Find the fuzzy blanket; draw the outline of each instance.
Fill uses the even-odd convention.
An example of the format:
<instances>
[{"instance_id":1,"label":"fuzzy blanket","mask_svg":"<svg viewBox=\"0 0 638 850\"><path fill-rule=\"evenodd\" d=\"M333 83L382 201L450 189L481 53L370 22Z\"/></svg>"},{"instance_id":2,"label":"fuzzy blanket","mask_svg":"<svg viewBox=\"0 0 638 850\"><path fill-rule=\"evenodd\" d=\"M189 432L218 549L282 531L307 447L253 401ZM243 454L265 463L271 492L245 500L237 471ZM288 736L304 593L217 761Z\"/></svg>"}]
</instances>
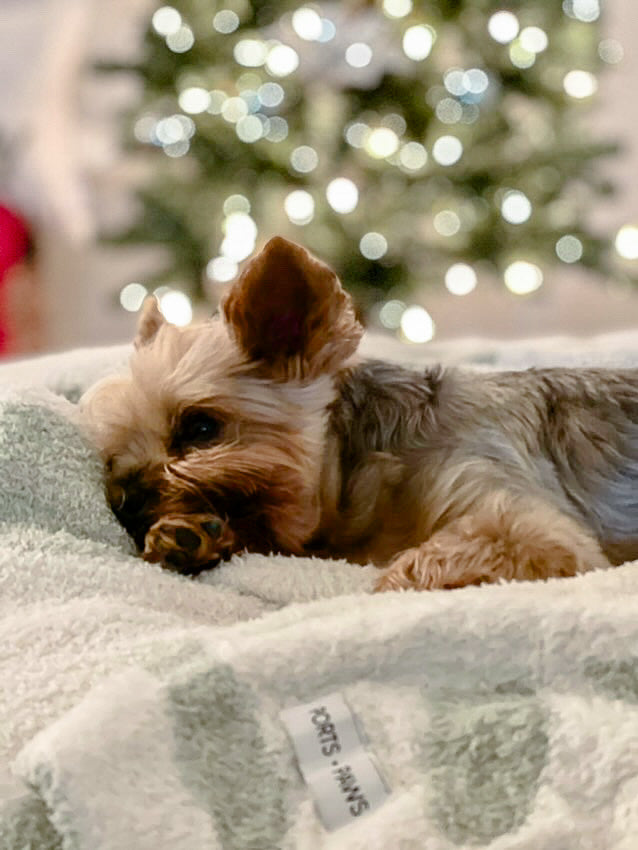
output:
<instances>
[{"instance_id":1,"label":"fuzzy blanket","mask_svg":"<svg viewBox=\"0 0 638 850\"><path fill-rule=\"evenodd\" d=\"M141 562L105 503L99 460L76 426L74 401L91 382L126 359L126 347L51 356L0 367L0 849L5 850L355 850L484 848L508 850L635 850L638 833L638 564L548 583L489 586L447 592L370 595L376 570L314 559L244 556L193 581ZM619 334L591 341L568 340L501 345L477 341L413 350L367 339L367 350L409 360L439 359L491 367L585 363L638 364L638 334Z\"/></svg>"}]
</instances>

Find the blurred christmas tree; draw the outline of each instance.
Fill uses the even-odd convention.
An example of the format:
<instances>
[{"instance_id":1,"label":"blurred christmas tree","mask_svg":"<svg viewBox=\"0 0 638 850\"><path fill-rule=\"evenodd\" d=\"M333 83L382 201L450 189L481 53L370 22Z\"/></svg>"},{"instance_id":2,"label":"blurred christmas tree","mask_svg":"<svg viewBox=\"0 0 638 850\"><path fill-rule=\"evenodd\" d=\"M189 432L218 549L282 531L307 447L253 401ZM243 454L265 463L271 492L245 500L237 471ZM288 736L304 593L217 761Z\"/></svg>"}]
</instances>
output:
<instances>
[{"instance_id":1,"label":"blurred christmas tree","mask_svg":"<svg viewBox=\"0 0 638 850\"><path fill-rule=\"evenodd\" d=\"M170 262L153 285L167 284L197 299L215 300L221 286L236 274L238 264L268 237L278 232L300 242L334 266L365 312L375 305L387 327L398 324L402 300L413 287L444 286L458 294L472 290L479 276L498 276L512 292L529 293L542 283L544 271L556 263L574 263L609 272L609 244L589 230L585 217L596 196L611 189L597 173L597 162L614 146L589 139L582 121L583 107L595 92L601 63L619 61L621 45L600 38L598 0L511 0L504 9L496 0L468 0L296 3L255 0L177 0L155 10L149 22L142 62L134 68L143 80L143 102L129 123L131 144L154 152L135 222L120 240L164 245Z\"/></svg>"}]
</instances>

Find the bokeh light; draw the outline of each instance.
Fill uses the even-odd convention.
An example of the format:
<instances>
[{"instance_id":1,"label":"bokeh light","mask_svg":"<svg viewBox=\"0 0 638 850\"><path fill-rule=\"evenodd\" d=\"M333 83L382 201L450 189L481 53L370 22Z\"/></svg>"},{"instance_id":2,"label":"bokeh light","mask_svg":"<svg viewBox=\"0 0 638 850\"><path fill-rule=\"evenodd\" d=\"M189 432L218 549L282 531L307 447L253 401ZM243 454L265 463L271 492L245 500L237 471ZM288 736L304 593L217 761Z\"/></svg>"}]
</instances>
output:
<instances>
[{"instance_id":1,"label":"bokeh light","mask_svg":"<svg viewBox=\"0 0 638 850\"><path fill-rule=\"evenodd\" d=\"M192 321L193 313L191 301L186 294L178 290L170 290L163 293L159 298L159 308L165 319L172 324L180 326L188 325Z\"/></svg>"},{"instance_id":2,"label":"bokeh light","mask_svg":"<svg viewBox=\"0 0 638 850\"><path fill-rule=\"evenodd\" d=\"M577 262L582 258L583 252L583 244L578 238L572 235L568 234L557 240L555 247L556 254L560 260L566 263L573 263Z\"/></svg>"},{"instance_id":3,"label":"bokeh light","mask_svg":"<svg viewBox=\"0 0 638 850\"><path fill-rule=\"evenodd\" d=\"M238 269L238 263L224 256L220 256L212 259L207 265L206 272L208 277L213 280L219 282L227 282L233 279L237 275Z\"/></svg>"},{"instance_id":4,"label":"bokeh light","mask_svg":"<svg viewBox=\"0 0 638 850\"><path fill-rule=\"evenodd\" d=\"M397 151L400 143L397 135L393 130L388 127L378 127L371 131L367 136L364 145L366 151L373 157L378 159L389 157Z\"/></svg>"},{"instance_id":5,"label":"bokeh light","mask_svg":"<svg viewBox=\"0 0 638 850\"><path fill-rule=\"evenodd\" d=\"M579 99L587 98L594 94L597 90L598 84L596 77L592 74L586 71L580 70L572 70L567 73L563 80L563 86L566 93L572 97Z\"/></svg>"},{"instance_id":6,"label":"bokeh light","mask_svg":"<svg viewBox=\"0 0 638 850\"><path fill-rule=\"evenodd\" d=\"M379 319L382 325L388 329L396 330L400 327L402 315L406 308L406 303L396 299L392 299L383 304L379 312Z\"/></svg>"},{"instance_id":7,"label":"bokeh light","mask_svg":"<svg viewBox=\"0 0 638 850\"><path fill-rule=\"evenodd\" d=\"M383 5L383 10L389 17L396 18L406 17L412 10L412 0L384 0Z\"/></svg>"},{"instance_id":8,"label":"bokeh light","mask_svg":"<svg viewBox=\"0 0 638 850\"><path fill-rule=\"evenodd\" d=\"M213 26L216 31L223 34L229 34L233 32L238 28L240 21L238 15L233 10L227 9L223 9L216 13L213 19Z\"/></svg>"},{"instance_id":9,"label":"bokeh light","mask_svg":"<svg viewBox=\"0 0 638 850\"><path fill-rule=\"evenodd\" d=\"M193 45L195 40L192 29L186 25L181 25L178 30L167 35L166 40L167 47L174 53L185 53L189 51Z\"/></svg>"},{"instance_id":10,"label":"bokeh light","mask_svg":"<svg viewBox=\"0 0 638 850\"><path fill-rule=\"evenodd\" d=\"M488 25L488 31L491 37L499 43L506 44L512 41L517 35L519 31L519 22L517 17L510 11L502 10L495 13L489 18Z\"/></svg>"},{"instance_id":11,"label":"bokeh light","mask_svg":"<svg viewBox=\"0 0 638 850\"><path fill-rule=\"evenodd\" d=\"M141 307L148 293L147 288L138 282L131 282L122 288L119 298L121 306L126 310L132 312L138 311Z\"/></svg>"},{"instance_id":12,"label":"bokeh light","mask_svg":"<svg viewBox=\"0 0 638 850\"><path fill-rule=\"evenodd\" d=\"M371 231L365 234L361 239L359 245L361 254L368 259L375 260L379 259L386 254L388 247L388 243L385 237L381 233Z\"/></svg>"},{"instance_id":13,"label":"bokeh light","mask_svg":"<svg viewBox=\"0 0 638 850\"><path fill-rule=\"evenodd\" d=\"M286 76L294 72L297 68L299 64L299 57L296 51L292 47L282 44L278 44L271 48L268 53L265 65L268 71L275 76L282 77Z\"/></svg>"},{"instance_id":14,"label":"bokeh light","mask_svg":"<svg viewBox=\"0 0 638 850\"><path fill-rule=\"evenodd\" d=\"M405 169L412 172L422 169L427 163L428 155L424 146L417 142L409 142L402 146L399 155L399 161L401 166Z\"/></svg>"},{"instance_id":15,"label":"bokeh light","mask_svg":"<svg viewBox=\"0 0 638 850\"><path fill-rule=\"evenodd\" d=\"M415 61L421 61L428 57L432 49L434 42L434 32L431 28L420 25L415 25L407 29L404 34L402 44L403 50L407 57Z\"/></svg>"},{"instance_id":16,"label":"bokeh light","mask_svg":"<svg viewBox=\"0 0 638 850\"><path fill-rule=\"evenodd\" d=\"M311 222L314 216L315 206L314 200L311 194L304 190L294 190L286 196L284 203L284 207L286 214L291 222L298 225L305 225Z\"/></svg>"},{"instance_id":17,"label":"bokeh light","mask_svg":"<svg viewBox=\"0 0 638 850\"><path fill-rule=\"evenodd\" d=\"M239 262L248 257L254 251L258 230L255 222L248 213L236 211L229 214L221 225L224 235L220 251L222 255L235 262Z\"/></svg>"},{"instance_id":18,"label":"bokeh light","mask_svg":"<svg viewBox=\"0 0 638 850\"><path fill-rule=\"evenodd\" d=\"M335 211L341 214L346 214L352 212L356 207L358 203L359 195L358 189L354 182L347 178L336 178L329 183L326 190L326 196L329 204Z\"/></svg>"},{"instance_id":19,"label":"bokeh light","mask_svg":"<svg viewBox=\"0 0 638 850\"><path fill-rule=\"evenodd\" d=\"M600 16L600 5L598 0L563 0L562 8L567 15L575 19L587 23L595 22Z\"/></svg>"},{"instance_id":20,"label":"bokeh light","mask_svg":"<svg viewBox=\"0 0 638 850\"><path fill-rule=\"evenodd\" d=\"M268 56L268 50L267 46L263 41L256 39L240 39L234 47L233 54L236 62L245 67L260 67L265 63Z\"/></svg>"},{"instance_id":21,"label":"bokeh light","mask_svg":"<svg viewBox=\"0 0 638 850\"><path fill-rule=\"evenodd\" d=\"M404 336L409 341L415 343L424 343L429 341L434 337L435 331L435 326L431 316L422 306L415 305L407 308L401 315L400 326Z\"/></svg>"},{"instance_id":22,"label":"bokeh light","mask_svg":"<svg viewBox=\"0 0 638 850\"><path fill-rule=\"evenodd\" d=\"M182 91L179 96L178 101L180 108L185 112L192 114L198 114L207 110L211 104L211 97L208 91L201 87L191 87Z\"/></svg>"},{"instance_id":23,"label":"bokeh light","mask_svg":"<svg viewBox=\"0 0 638 850\"><path fill-rule=\"evenodd\" d=\"M544 30L536 26L527 26L521 32L519 38L520 45L525 50L532 53L542 53L548 46L548 37Z\"/></svg>"},{"instance_id":24,"label":"bokeh light","mask_svg":"<svg viewBox=\"0 0 638 850\"><path fill-rule=\"evenodd\" d=\"M449 292L457 296L465 296L474 290L477 284L477 276L473 268L469 265L465 263L456 263L449 267L445 275L445 285Z\"/></svg>"},{"instance_id":25,"label":"bokeh light","mask_svg":"<svg viewBox=\"0 0 638 850\"><path fill-rule=\"evenodd\" d=\"M236 212L249 213L251 209L251 205L249 199L241 194L232 194L226 198L223 204L223 211L225 216L229 216L231 213Z\"/></svg>"},{"instance_id":26,"label":"bokeh light","mask_svg":"<svg viewBox=\"0 0 638 850\"><path fill-rule=\"evenodd\" d=\"M543 275L541 270L536 264L526 261L517 261L512 263L505 269L504 276L504 281L507 288L513 293L519 295L525 295L533 292L541 286L543 282Z\"/></svg>"},{"instance_id":27,"label":"bokeh light","mask_svg":"<svg viewBox=\"0 0 638 850\"><path fill-rule=\"evenodd\" d=\"M632 260L638 259L638 226L632 225L625 225L619 229L615 238L615 248L618 254L625 259Z\"/></svg>"},{"instance_id":28,"label":"bokeh light","mask_svg":"<svg viewBox=\"0 0 638 850\"><path fill-rule=\"evenodd\" d=\"M446 166L450 166L454 164L461 158L463 151L463 146L460 140L454 136L446 135L438 138L435 142L432 149L432 157L441 165Z\"/></svg>"},{"instance_id":29,"label":"bokeh light","mask_svg":"<svg viewBox=\"0 0 638 850\"><path fill-rule=\"evenodd\" d=\"M164 6L157 9L152 17L152 25L156 33L165 37L171 35L176 34L179 30L182 24L181 14L174 8L169 6Z\"/></svg>"},{"instance_id":30,"label":"bokeh light","mask_svg":"<svg viewBox=\"0 0 638 850\"><path fill-rule=\"evenodd\" d=\"M532 207L531 203L525 194L517 190L510 190L505 193L501 205L501 213L504 219L510 223L515 224L519 224L523 223L529 219L532 213Z\"/></svg>"},{"instance_id":31,"label":"bokeh light","mask_svg":"<svg viewBox=\"0 0 638 850\"><path fill-rule=\"evenodd\" d=\"M454 211L445 209L439 212L433 217L433 224L436 231L442 236L449 237L454 235L460 231L461 223L459 216Z\"/></svg>"},{"instance_id":32,"label":"bokeh light","mask_svg":"<svg viewBox=\"0 0 638 850\"><path fill-rule=\"evenodd\" d=\"M616 64L622 61L624 57L624 50L620 42L614 39L604 39L599 43L598 50L598 55L603 61L609 64Z\"/></svg>"},{"instance_id":33,"label":"bokeh light","mask_svg":"<svg viewBox=\"0 0 638 850\"><path fill-rule=\"evenodd\" d=\"M269 109L277 106L282 103L285 95L284 90L280 84L272 82L266 82L257 89L257 95L262 105Z\"/></svg>"},{"instance_id":34,"label":"bokeh light","mask_svg":"<svg viewBox=\"0 0 638 850\"><path fill-rule=\"evenodd\" d=\"M290 161L293 168L300 173L305 173L312 172L317 166L319 161L317 151L313 148L306 145L302 145L293 150L290 157Z\"/></svg>"},{"instance_id":35,"label":"bokeh light","mask_svg":"<svg viewBox=\"0 0 638 850\"><path fill-rule=\"evenodd\" d=\"M302 7L294 11L292 18L292 26L298 36L303 39L309 41L316 41L320 39L323 31L323 25L321 17L316 10L308 7Z\"/></svg>"},{"instance_id":36,"label":"bokeh light","mask_svg":"<svg viewBox=\"0 0 638 850\"><path fill-rule=\"evenodd\" d=\"M345 52L345 57L346 61L351 67L358 68L362 68L368 65L372 58L372 50L369 45L362 42L357 42L348 46Z\"/></svg>"}]
</instances>

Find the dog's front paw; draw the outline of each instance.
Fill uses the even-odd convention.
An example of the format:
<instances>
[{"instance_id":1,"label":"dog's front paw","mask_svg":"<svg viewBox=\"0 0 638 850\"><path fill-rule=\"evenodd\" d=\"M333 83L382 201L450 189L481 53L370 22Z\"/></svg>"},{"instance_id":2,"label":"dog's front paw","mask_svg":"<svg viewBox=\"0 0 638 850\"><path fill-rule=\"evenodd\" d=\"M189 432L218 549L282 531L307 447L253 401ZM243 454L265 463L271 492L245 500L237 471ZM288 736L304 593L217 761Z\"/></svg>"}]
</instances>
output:
<instances>
[{"instance_id":1,"label":"dog's front paw","mask_svg":"<svg viewBox=\"0 0 638 850\"><path fill-rule=\"evenodd\" d=\"M220 560L228 558L235 547L235 538L227 523L216 516L206 514L186 515L164 516L150 528L146 536L143 557L148 561L161 563L163 567L187 575L194 575L217 564Z\"/></svg>"}]
</instances>

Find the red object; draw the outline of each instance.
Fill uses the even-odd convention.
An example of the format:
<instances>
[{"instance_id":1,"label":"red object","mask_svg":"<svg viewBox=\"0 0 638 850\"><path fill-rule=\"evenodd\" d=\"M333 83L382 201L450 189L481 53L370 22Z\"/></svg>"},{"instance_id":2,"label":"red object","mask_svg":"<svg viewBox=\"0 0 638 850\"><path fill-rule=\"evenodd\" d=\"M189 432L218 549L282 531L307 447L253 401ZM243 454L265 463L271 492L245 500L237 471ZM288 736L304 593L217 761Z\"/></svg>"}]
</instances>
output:
<instances>
[{"instance_id":1,"label":"red object","mask_svg":"<svg viewBox=\"0 0 638 850\"><path fill-rule=\"evenodd\" d=\"M27 257L29 251L30 241L29 227L24 219L17 213L7 207L0 205L0 353L9 347L10 329L10 321L7 290L9 271Z\"/></svg>"}]
</instances>

